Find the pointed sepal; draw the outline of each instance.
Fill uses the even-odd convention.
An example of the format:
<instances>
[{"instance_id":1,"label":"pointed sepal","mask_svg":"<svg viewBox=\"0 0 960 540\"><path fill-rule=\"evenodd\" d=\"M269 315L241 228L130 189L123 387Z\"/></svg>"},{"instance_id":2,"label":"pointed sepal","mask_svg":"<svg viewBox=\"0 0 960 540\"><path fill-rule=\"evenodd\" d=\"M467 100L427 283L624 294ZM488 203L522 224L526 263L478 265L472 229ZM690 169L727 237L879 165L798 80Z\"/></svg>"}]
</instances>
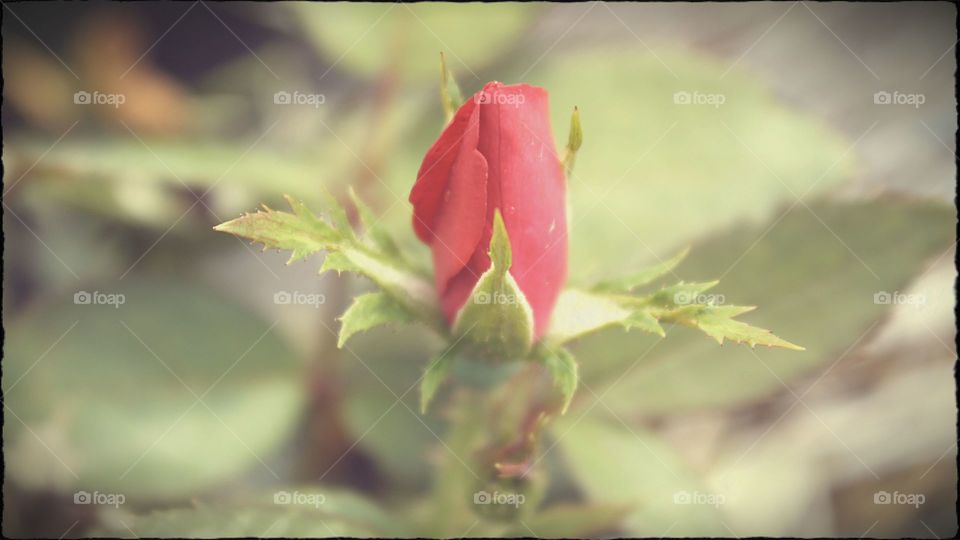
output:
<instances>
[{"instance_id":1,"label":"pointed sepal","mask_svg":"<svg viewBox=\"0 0 960 540\"><path fill-rule=\"evenodd\" d=\"M456 112L464 102L463 96L457 83L451 72L448 69L443 52L440 53L441 67L441 81L440 85L441 101L447 124L452 119Z\"/></svg>"},{"instance_id":2,"label":"pointed sepal","mask_svg":"<svg viewBox=\"0 0 960 540\"><path fill-rule=\"evenodd\" d=\"M502 216L497 209L494 218L493 232L489 249L491 267L481 275L466 303L458 313L453 326L454 335L461 337L471 352L491 361L519 360L527 356L533 343L534 322L532 309L509 270L512 263L511 246Z\"/></svg>"},{"instance_id":3,"label":"pointed sepal","mask_svg":"<svg viewBox=\"0 0 960 540\"><path fill-rule=\"evenodd\" d=\"M582 127L580 121L580 116L579 109L575 107L572 114L568 139L563 159L563 166L566 177L569 178L575 164L576 155L582 144L583 138Z\"/></svg>"}]
</instances>

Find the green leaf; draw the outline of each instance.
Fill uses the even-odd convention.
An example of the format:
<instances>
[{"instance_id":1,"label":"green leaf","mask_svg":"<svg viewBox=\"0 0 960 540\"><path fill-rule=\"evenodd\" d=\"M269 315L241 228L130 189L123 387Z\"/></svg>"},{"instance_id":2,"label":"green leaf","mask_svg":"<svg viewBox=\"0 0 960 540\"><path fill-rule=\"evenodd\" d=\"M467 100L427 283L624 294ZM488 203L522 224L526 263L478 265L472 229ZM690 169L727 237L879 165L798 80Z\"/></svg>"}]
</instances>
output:
<instances>
[{"instance_id":1,"label":"green leaf","mask_svg":"<svg viewBox=\"0 0 960 540\"><path fill-rule=\"evenodd\" d=\"M440 53L441 65L441 81L440 88L442 108L443 108L448 124L457 111L465 101L454 77L447 67L445 57L443 52Z\"/></svg>"},{"instance_id":2,"label":"green leaf","mask_svg":"<svg viewBox=\"0 0 960 540\"><path fill-rule=\"evenodd\" d=\"M319 184L318 188L323 205L330 217L334 228L340 232L345 238L353 238L353 230L352 225L346 212L343 207L337 199L325 186ZM305 219L313 214L298 201L295 201L287 196L286 198L294 209L297 215Z\"/></svg>"},{"instance_id":3,"label":"green leaf","mask_svg":"<svg viewBox=\"0 0 960 540\"><path fill-rule=\"evenodd\" d=\"M357 494L338 488L310 486L297 488L288 487L255 495L232 496L227 499L213 502L196 502L193 507L156 510L147 514L131 515L126 512L105 511L101 520L104 524L102 533L96 536L138 537L382 537L411 535L400 516L390 514L371 501Z\"/></svg>"},{"instance_id":4,"label":"green leaf","mask_svg":"<svg viewBox=\"0 0 960 540\"><path fill-rule=\"evenodd\" d=\"M339 232L315 216L298 201L287 198L296 214L272 210L268 208L226 222L214 227L215 230L247 238L262 244L267 248L273 248L292 252L288 264L304 258L317 252L333 248L344 239Z\"/></svg>"},{"instance_id":5,"label":"green leaf","mask_svg":"<svg viewBox=\"0 0 960 540\"><path fill-rule=\"evenodd\" d=\"M305 404L305 367L269 323L204 288L197 288L185 282L128 279L99 293L124 295L119 306L76 303L71 292L35 305L22 317L7 321L7 338L4 361L5 445L11 478L26 487L67 493L79 491L126 494L128 504L193 495L252 471L269 476L281 467L268 459L293 434ZM92 295L96 287L84 284L81 290Z\"/></svg>"},{"instance_id":6,"label":"green leaf","mask_svg":"<svg viewBox=\"0 0 960 540\"><path fill-rule=\"evenodd\" d=\"M656 436L640 428L628 427L620 422L607 420L594 413L582 418L565 418L558 420L553 429L569 471L588 499L595 504L625 505L633 510L625 522L625 536L655 537L668 536L714 536L723 534L720 511L716 506L705 504L677 504L678 498L687 493L708 494L700 480L686 465L675 451ZM611 405L613 400L604 398L604 403Z\"/></svg>"},{"instance_id":7,"label":"green leaf","mask_svg":"<svg viewBox=\"0 0 960 540\"><path fill-rule=\"evenodd\" d=\"M442 331L445 327L440 316L433 287L420 276L410 271L400 262L386 254L380 253L358 244L352 233L345 235L313 214L300 201L287 197L294 214L268 209L249 214L216 226L216 230L241 236L263 244L267 247L294 251L290 263L322 250L339 254L325 259L320 272L331 270L356 272L370 279L421 319ZM336 206L332 211L335 221L341 228L349 225L341 208L333 201Z\"/></svg>"},{"instance_id":8,"label":"green leaf","mask_svg":"<svg viewBox=\"0 0 960 540\"><path fill-rule=\"evenodd\" d=\"M700 329L722 344L724 338L753 345L759 344L799 350L803 348L779 338L768 331L731 318L751 310L751 307L689 303L689 299L698 299L702 293L716 285L717 281L705 282L681 283L663 288L651 295L643 297L616 296L585 292L573 289L564 291L561 295L553 314L547 339L552 343L561 343L619 323L627 330L637 328L664 338L665 333L659 321L680 323ZM723 295L713 295L713 299L723 299Z\"/></svg>"},{"instance_id":9,"label":"green leaf","mask_svg":"<svg viewBox=\"0 0 960 540\"><path fill-rule=\"evenodd\" d=\"M390 71L407 80L420 81L435 75L437 51L447 50L455 66L470 73L477 72L486 64L509 50L514 42L522 36L537 8L533 6L518 4L370 4L359 3L341 6L321 4L306 5L290 4L292 26L301 28L330 63L337 62L337 66L366 75L374 75ZM484 28L484 39L477 39L477 28Z\"/></svg>"},{"instance_id":10,"label":"green leaf","mask_svg":"<svg viewBox=\"0 0 960 540\"><path fill-rule=\"evenodd\" d=\"M546 339L553 343L563 343L602 328L620 323L630 316L631 311L623 307L618 303L608 297L576 289L567 289L561 292L553 312Z\"/></svg>"},{"instance_id":11,"label":"green leaf","mask_svg":"<svg viewBox=\"0 0 960 540\"><path fill-rule=\"evenodd\" d=\"M615 279L602 282L595 286L594 290L600 292L629 292L637 288L648 284L664 275L673 271L685 258L689 252L690 248L686 247L680 252L667 260L622 278Z\"/></svg>"},{"instance_id":12,"label":"green leaf","mask_svg":"<svg viewBox=\"0 0 960 540\"><path fill-rule=\"evenodd\" d=\"M358 274L362 273L362 269L351 262L351 261L343 252L334 251L327 253L319 271L321 274L328 271L336 271L338 275L344 272L356 273Z\"/></svg>"},{"instance_id":13,"label":"green leaf","mask_svg":"<svg viewBox=\"0 0 960 540\"><path fill-rule=\"evenodd\" d=\"M542 354L542 361L552 376L555 386L560 390L563 397L563 405L561 410L561 414L565 414L576 391L579 379L577 362L573 355L567 350L561 347L549 349L544 348Z\"/></svg>"},{"instance_id":14,"label":"green leaf","mask_svg":"<svg viewBox=\"0 0 960 540\"><path fill-rule=\"evenodd\" d=\"M367 330L376 326L393 323L407 323L415 320L413 315L401 304L392 297L382 292L374 292L357 296L353 303L341 317L341 327L338 340L338 347L342 348L348 339L354 334Z\"/></svg>"},{"instance_id":15,"label":"green leaf","mask_svg":"<svg viewBox=\"0 0 960 540\"><path fill-rule=\"evenodd\" d=\"M447 377L454 360L454 356L448 351L428 365L420 384L420 408L421 414L426 414L430 403L436 392Z\"/></svg>"},{"instance_id":16,"label":"green leaf","mask_svg":"<svg viewBox=\"0 0 960 540\"><path fill-rule=\"evenodd\" d=\"M706 309L701 313L688 319L681 317L676 320L680 322L694 326L713 338L722 345L725 339L729 339L738 343L745 343L752 347L759 345L765 345L769 347L779 347L803 352L804 348L784 340L774 335L768 330L752 326L746 323L734 320L722 312L712 309ZM751 307L733 306L725 306L729 311L738 314L752 309Z\"/></svg>"},{"instance_id":17,"label":"green leaf","mask_svg":"<svg viewBox=\"0 0 960 540\"><path fill-rule=\"evenodd\" d=\"M566 140L571 110L575 105L587 114L591 125L603 127L590 132L588 150L579 152L568 190L571 205L570 274L572 282L590 283L618 275L625 275L644 264L666 258L698 237L740 223L767 221L781 205L793 202L796 196L812 197L836 187L853 167L851 143L813 116L784 105L763 81L742 70L728 70L729 64L679 50L657 49L655 53L635 43L573 47L562 55L549 55L524 77L527 82L550 90L551 118L556 140ZM674 92L696 91L706 94L723 94L727 99L721 108L674 104ZM704 279L721 275L715 271L703 275Z\"/></svg>"},{"instance_id":18,"label":"green leaf","mask_svg":"<svg viewBox=\"0 0 960 540\"><path fill-rule=\"evenodd\" d=\"M761 307L744 315L746 323L772 329L806 348L803 352L716 346L712 340L689 339L685 328L679 328L642 358L637 355L651 348L653 340L641 334L604 333L579 341L577 355L592 361L581 366L583 379L598 391L609 388L607 403L621 415L658 414L736 406L764 398L783 389L783 385L834 361L850 347L871 339L864 333L887 314L890 306L874 304L873 294L900 290L932 260L942 255L954 240L955 211L946 205L880 200L855 203L809 203L810 210L798 205L777 222L745 226L701 240L678 270L684 275L709 277L723 274L722 290L727 298ZM747 308L719 305L713 309L742 310ZM613 386L609 386L631 365L630 372ZM705 330L715 331L709 321Z\"/></svg>"},{"instance_id":19,"label":"green leaf","mask_svg":"<svg viewBox=\"0 0 960 540\"><path fill-rule=\"evenodd\" d=\"M511 246L501 214L497 209L494 218L493 232L489 250L492 266L481 275L465 305L458 314L454 326L454 334L463 337L463 343L477 354L487 359L498 361L518 360L526 356L533 342L533 313L517 283L508 271L512 263Z\"/></svg>"},{"instance_id":20,"label":"green leaf","mask_svg":"<svg viewBox=\"0 0 960 540\"><path fill-rule=\"evenodd\" d=\"M665 333L658 321L649 311L640 310L629 314L622 322L623 325L627 330L635 328L657 335L661 337L665 337Z\"/></svg>"},{"instance_id":21,"label":"green leaf","mask_svg":"<svg viewBox=\"0 0 960 540\"><path fill-rule=\"evenodd\" d=\"M698 298L702 293L715 287L719 282L719 280L705 282L682 282L662 288L655 293L639 300L638 304L648 304L660 306L685 306L699 304Z\"/></svg>"},{"instance_id":22,"label":"green leaf","mask_svg":"<svg viewBox=\"0 0 960 540\"><path fill-rule=\"evenodd\" d=\"M358 269L360 273L372 281L410 310L416 313L425 322L432 324L439 329L446 328L438 311L436 296L433 286L420 276L403 267L395 261L361 249L351 248L345 248L341 250L350 267Z\"/></svg>"},{"instance_id":23,"label":"green leaf","mask_svg":"<svg viewBox=\"0 0 960 540\"><path fill-rule=\"evenodd\" d=\"M17 188L37 189L42 196L135 223L145 223L166 229L189 208L194 200L183 198L184 183L197 197L205 193L203 205L198 204L194 210L204 209L205 205L221 216L232 215L263 200L278 201L283 192L315 204L320 202L316 188L320 181L335 179L350 163L342 155L342 146L330 145L280 153L270 150L252 140L236 141L154 139L144 136L143 142L124 131L123 136L111 139L99 139L94 137L68 138L51 148L51 140L21 138L4 151L5 164L12 170L29 171ZM318 179L317 169L336 172Z\"/></svg>"}]
</instances>

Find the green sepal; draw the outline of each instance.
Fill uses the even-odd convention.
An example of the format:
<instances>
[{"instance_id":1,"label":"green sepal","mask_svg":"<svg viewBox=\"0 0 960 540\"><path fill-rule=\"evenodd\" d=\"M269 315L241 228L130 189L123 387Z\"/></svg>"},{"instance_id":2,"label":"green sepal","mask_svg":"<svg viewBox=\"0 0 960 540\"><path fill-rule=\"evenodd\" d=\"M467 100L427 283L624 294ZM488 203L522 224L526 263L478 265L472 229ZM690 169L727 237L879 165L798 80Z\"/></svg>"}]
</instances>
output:
<instances>
[{"instance_id":1,"label":"green sepal","mask_svg":"<svg viewBox=\"0 0 960 540\"><path fill-rule=\"evenodd\" d=\"M464 99L457 83L451 72L448 70L443 52L440 53L441 67L441 81L440 85L441 101L447 124L453 118L456 112L464 102Z\"/></svg>"},{"instance_id":2,"label":"green sepal","mask_svg":"<svg viewBox=\"0 0 960 540\"><path fill-rule=\"evenodd\" d=\"M576 106L571 116L571 121L567 144L565 148L565 153L562 162L564 169L565 175L568 179L575 165L576 155L582 144L583 138L582 127L580 121L579 109Z\"/></svg>"},{"instance_id":3,"label":"green sepal","mask_svg":"<svg viewBox=\"0 0 960 540\"><path fill-rule=\"evenodd\" d=\"M495 361L519 360L525 358L532 348L534 330L534 322L532 309L509 270L512 263L511 246L502 216L497 209L494 218L493 230L489 250L491 267L481 275L465 304L458 313L453 326L453 334L461 338L470 352L484 359Z\"/></svg>"}]
</instances>

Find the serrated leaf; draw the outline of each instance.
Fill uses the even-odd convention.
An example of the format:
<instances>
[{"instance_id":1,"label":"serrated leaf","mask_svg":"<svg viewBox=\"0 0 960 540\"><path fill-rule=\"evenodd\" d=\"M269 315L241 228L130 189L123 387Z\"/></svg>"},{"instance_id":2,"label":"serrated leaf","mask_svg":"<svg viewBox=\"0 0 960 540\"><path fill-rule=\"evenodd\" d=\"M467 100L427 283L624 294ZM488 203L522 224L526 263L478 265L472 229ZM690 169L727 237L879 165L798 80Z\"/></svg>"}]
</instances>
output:
<instances>
[{"instance_id":1,"label":"serrated leaf","mask_svg":"<svg viewBox=\"0 0 960 540\"><path fill-rule=\"evenodd\" d=\"M328 252L324 260L318 273L323 273L329 271L335 271L339 274L343 272L360 273L363 271L341 252L334 251L332 252Z\"/></svg>"},{"instance_id":2,"label":"serrated leaf","mask_svg":"<svg viewBox=\"0 0 960 540\"><path fill-rule=\"evenodd\" d=\"M425 415L436 392L447 377L454 360L454 356L448 352L444 354L429 364L420 383L420 413Z\"/></svg>"},{"instance_id":3,"label":"serrated leaf","mask_svg":"<svg viewBox=\"0 0 960 540\"><path fill-rule=\"evenodd\" d=\"M365 231L374 244L378 248L387 255L399 258L401 254L399 249L390 234L385 230L368 205L366 205L351 186L348 189L349 194L356 208Z\"/></svg>"},{"instance_id":4,"label":"serrated leaf","mask_svg":"<svg viewBox=\"0 0 960 540\"><path fill-rule=\"evenodd\" d=\"M273 248L292 252L288 264L323 250L329 249L342 240L342 236L330 226L299 205L294 207L297 214L273 210L268 208L251 213L215 226L215 230L240 236L262 244L267 248Z\"/></svg>"},{"instance_id":5,"label":"serrated leaf","mask_svg":"<svg viewBox=\"0 0 960 540\"><path fill-rule=\"evenodd\" d=\"M620 323L630 315L630 311L608 297L576 289L568 289L561 292L554 309L546 338L553 343L562 343L608 326Z\"/></svg>"},{"instance_id":6,"label":"serrated leaf","mask_svg":"<svg viewBox=\"0 0 960 540\"><path fill-rule=\"evenodd\" d=\"M756 345L765 345L769 347L779 347L799 351L805 350L805 348L782 339L773 334L768 330L762 329L717 313L708 312L693 319L690 323L717 341L721 346L726 338L739 343L746 343L752 347Z\"/></svg>"},{"instance_id":7,"label":"serrated leaf","mask_svg":"<svg viewBox=\"0 0 960 540\"><path fill-rule=\"evenodd\" d=\"M338 340L338 348L342 348L348 339L355 334L377 326L392 323L407 323L414 320L414 315L392 297L383 292L374 292L357 296L352 304L340 318L341 324Z\"/></svg>"},{"instance_id":8,"label":"serrated leaf","mask_svg":"<svg viewBox=\"0 0 960 540\"><path fill-rule=\"evenodd\" d=\"M394 261L383 258L364 250L352 248L341 249L345 260L360 273L375 283L388 293L392 295L401 303L420 315L430 323L436 323L441 319L438 312L435 291L432 285L417 275L404 268L399 267Z\"/></svg>"},{"instance_id":9,"label":"serrated leaf","mask_svg":"<svg viewBox=\"0 0 960 540\"><path fill-rule=\"evenodd\" d=\"M649 311L643 310L638 310L628 315L622 322L623 326L628 330L634 328L655 334L661 337L665 337L665 333L658 321Z\"/></svg>"},{"instance_id":10,"label":"serrated leaf","mask_svg":"<svg viewBox=\"0 0 960 540\"><path fill-rule=\"evenodd\" d=\"M344 237L353 238L353 230L347 214L344 208L328 189L322 185L318 185L321 200L332 221L334 228L338 230ZM286 197L299 217L301 213L297 206L303 207L302 203L298 203L294 207L295 201L289 197ZM304 206L306 213L312 215Z\"/></svg>"},{"instance_id":11,"label":"serrated leaf","mask_svg":"<svg viewBox=\"0 0 960 540\"><path fill-rule=\"evenodd\" d=\"M627 276L602 282L595 286L594 290L601 292L629 292L637 288L650 283L662 276L674 270L683 260L689 252L690 248L686 247L680 252L667 260Z\"/></svg>"},{"instance_id":12,"label":"serrated leaf","mask_svg":"<svg viewBox=\"0 0 960 540\"><path fill-rule=\"evenodd\" d=\"M494 224L489 251L492 266L481 275L465 305L458 314L454 326L454 334L462 336L465 344L474 352L487 359L499 361L517 360L526 356L530 350L533 340L533 313L517 283L508 271L512 263L511 245L501 214L497 209L494 218Z\"/></svg>"},{"instance_id":13,"label":"serrated leaf","mask_svg":"<svg viewBox=\"0 0 960 540\"><path fill-rule=\"evenodd\" d=\"M563 396L563 405L561 410L561 414L565 414L576 391L579 379L577 362L573 355L567 350L561 347L543 350L542 361L552 376L555 385L561 392Z\"/></svg>"},{"instance_id":14,"label":"serrated leaf","mask_svg":"<svg viewBox=\"0 0 960 540\"><path fill-rule=\"evenodd\" d=\"M444 328L437 307L436 297L432 285L416 274L403 267L390 257L358 244L352 232L346 237L312 213L300 201L287 197L294 213L275 211L269 208L217 225L214 230L231 233L263 244L267 247L293 251L290 262L296 261L319 251L326 250L330 252L320 271L332 270L356 272L370 279L404 306L438 329ZM330 196L330 204L336 205L332 210L333 219L341 227L347 226L346 215Z\"/></svg>"},{"instance_id":15,"label":"serrated leaf","mask_svg":"<svg viewBox=\"0 0 960 540\"><path fill-rule=\"evenodd\" d=\"M681 282L674 285L664 287L645 299L641 299L642 302L648 302L655 305L680 306L700 303L697 298L703 293L715 287L719 282L718 280L706 282Z\"/></svg>"},{"instance_id":16,"label":"serrated leaf","mask_svg":"<svg viewBox=\"0 0 960 540\"><path fill-rule=\"evenodd\" d=\"M605 401L624 418L742 406L783 390L783 385L829 365L853 345L871 340L864 333L887 314L891 306L874 304L873 293L900 290L955 241L956 210L949 205L882 199L868 202L809 202L810 210L799 205L777 221L742 226L707 237L695 247L680 269L683 275L711 276L730 268L719 288L730 299L761 306L747 322L769 329L806 348L804 352L761 348L753 351L740 346L717 347L713 339L689 339L692 332L680 327L614 386L608 386L638 359L635 352L649 349L653 340L640 333L621 334L611 333L578 344L577 354L596 360L582 365L582 376L593 389L609 388ZM714 309L746 309L722 305ZM949 289L942 296L951 298Z\"/></svg>"}]
</instances>

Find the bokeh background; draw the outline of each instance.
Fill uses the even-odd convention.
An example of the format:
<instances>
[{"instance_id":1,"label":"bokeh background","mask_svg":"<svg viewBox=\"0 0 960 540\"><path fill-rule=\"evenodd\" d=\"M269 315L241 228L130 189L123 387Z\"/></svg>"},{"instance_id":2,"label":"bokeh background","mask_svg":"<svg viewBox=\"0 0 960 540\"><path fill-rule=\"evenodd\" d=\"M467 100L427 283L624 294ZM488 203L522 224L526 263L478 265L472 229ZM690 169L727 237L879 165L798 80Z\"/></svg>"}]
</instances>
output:
<instances>
[{"instance_id":1,"label":"bokeh background","mask_svg":"<svg viewBox=\"0 0 960 540\"><path fill-rule=\"evenodd\" d=\"M954 296L956 8L948 3L563 4L113 3L3 3L4 458L3 533L14 536L490 536L953 536L957 531ZM322 210L321 184L341 198L352 185L415 258L429 256L412 235L407 197L420 160L444 123L438 94L440 50L467 95L489 80L540 84L550 91L556 140L565 141L570 111L580 107L585 139L570 186L571 284L584 284L622 274L693 246L677 273L688 280L718 279L726 301L761 306L743 318L807 348L804 353L719 345L692 330L671 327L665 339L611 329L574 345L584 380L570 412L549 424L541 442L539 482L519 517L490 516L471 502L476 487L457 405L466 384L447 384L427 416L418 415L415 383L428 359L444 345L419 327L373 330L336 349L337 317L367 282L317 273L321 255L287 267L285 257L210 229L263 203L278 209L286 192Z\"/></svg>"}]
</instances>

